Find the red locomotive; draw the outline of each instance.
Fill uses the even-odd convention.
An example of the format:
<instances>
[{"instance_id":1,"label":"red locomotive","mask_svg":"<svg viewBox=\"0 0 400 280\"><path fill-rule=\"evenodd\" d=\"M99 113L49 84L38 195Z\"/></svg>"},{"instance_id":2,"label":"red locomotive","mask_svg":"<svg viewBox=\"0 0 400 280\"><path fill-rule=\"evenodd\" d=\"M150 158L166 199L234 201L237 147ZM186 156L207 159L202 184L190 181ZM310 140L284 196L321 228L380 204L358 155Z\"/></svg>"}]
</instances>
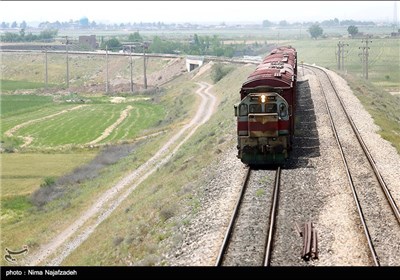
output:
<instances>
[{"instance_id":1,"label":"red locomotive","mask_svg":"<svg viewBox=\"0 0 400 280\"><path fill-rule=\"evenodd\" d=\"M265 57L262 63L258 65L254 72L251 73L243 84L240 91L241 101L235 105L235 116L237 117L238 149L238 157L244 163L251 165L262 165L267 164L281 165L288 158L292 145L294 130L294 121L296 105L297 53L295 49L289 46L276 48Z\"/></svg>"}]
</instances>

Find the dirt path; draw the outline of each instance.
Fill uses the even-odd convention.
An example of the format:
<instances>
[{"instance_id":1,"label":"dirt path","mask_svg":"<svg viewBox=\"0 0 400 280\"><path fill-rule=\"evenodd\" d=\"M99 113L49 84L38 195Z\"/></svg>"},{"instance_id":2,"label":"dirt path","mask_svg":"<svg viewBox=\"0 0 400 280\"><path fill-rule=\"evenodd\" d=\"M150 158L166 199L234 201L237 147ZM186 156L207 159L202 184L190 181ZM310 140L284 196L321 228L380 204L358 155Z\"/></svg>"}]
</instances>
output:
<instances>
[{"instance_id":1,"label":"dirt path","mask_svg":"<svg viewBox=\"0 0 400 280\"><path fill-rule=\"evenodd\" d=\"M170 160L177 151L194 133L202 124L209 120L217 104L217 100L210 92L212 86L206 83L198 83L200 87L195 93L201 98L201 102L195 115L191 121L185 125L170 139L158 150L156 154L145 163L102 194L92 205L89 209L84 212L78 219L47 244L41 246L36 253L25 260L26 265L60 265L64 259L93 233L98 225L106 219L131 193L137 186L145 180L161 166ZM177 141L185 134L183 133L188 132L183 140ZM171 152L170 150L174 144L177 144Z\"/></svg>"},{"instance_id":2,"label":"dirt path","mask_svg":"<svg viewBox=\"0 0 400 280\"><path fill-rule=\"evenodd\" d=\"M97 143L103 140L109 136L115 128L125 120L129 115L129 110L130 112L133 108L133 107L129 105L126 109L122 111L119 118L114 123L104 130L104 131L101 136L100 136L94 140L86 144L88 145L92 145Z\"/></svg>"},{"instance_id":3,"label":"dirt path","mask_svg":"<svg viewBox=\"0 0 400 280\"><path fill-rule=\"evenodd\" d=\"M21 124L15 126L4 133L6 137L13 137L15 132L24 127L34 123L48 119L74 110L80 109L81 107L88 106L86 105L79 105L72 108L63 110L59 112L43 117L36 119L30 120ZM26 137L21 136L24 140L24 145L23 143L21 147L25 147L29 145L33 140L33 137L30 136Z\"/></svg>"}]
</instances>

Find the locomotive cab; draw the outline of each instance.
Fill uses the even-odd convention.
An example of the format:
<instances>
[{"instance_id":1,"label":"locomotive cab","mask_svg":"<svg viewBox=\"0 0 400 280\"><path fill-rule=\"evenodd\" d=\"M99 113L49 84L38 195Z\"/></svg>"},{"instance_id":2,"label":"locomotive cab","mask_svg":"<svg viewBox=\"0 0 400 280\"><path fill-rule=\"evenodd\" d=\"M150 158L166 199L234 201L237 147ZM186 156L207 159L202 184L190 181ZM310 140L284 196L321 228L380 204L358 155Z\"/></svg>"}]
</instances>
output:
<instances>
[{"instance_id":1,"label":"locomotive cab","mask_svg":"<svg viewBox=\"0 0 400 280\"><path fill-rule=\"evenodd\" d=\"M287 150L289 134L289 107L287 101L276 92L263 92L261 93L250 93L239 103L235 105L235 115L237 116L238 130L238 148L239 152L238 156L244 163L251 164L262 164L266 162L277 164L281 164L287 158L288 154Z\"/></svg>"}]
</instances>

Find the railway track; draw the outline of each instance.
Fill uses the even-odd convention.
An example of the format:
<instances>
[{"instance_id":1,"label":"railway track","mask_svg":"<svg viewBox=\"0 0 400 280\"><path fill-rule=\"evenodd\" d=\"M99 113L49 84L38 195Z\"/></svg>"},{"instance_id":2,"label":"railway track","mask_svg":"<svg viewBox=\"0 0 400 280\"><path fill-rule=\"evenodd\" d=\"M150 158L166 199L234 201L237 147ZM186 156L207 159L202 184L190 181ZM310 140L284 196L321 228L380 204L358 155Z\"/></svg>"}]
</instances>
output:
<instances>
[{"instance_id":1,"label":"railway track","mask_svg":"<svg viewBox=\"0 0 400 280\"><path fill-rule=\"evenodd\" d=\"M281 170L279 166L275 171L267 170L256 170L248 169L243 183L241 191L228 227L216 261L216 266L233 265L269 266L270 262L275 228L275 220L277 213ZM253 198L259 196L259 190L265 190L264 199L258 199L258 204ZM248 207L249 203L253 206L259 204L259 208ZM262 186L256 181L262 179ZM275 174L273 184L271 179L273 174ZM269 180L263 180L261 176L265 176ZM257 216L259 212L264 217ZM268 205L270 210L267 216Z\"/></svg>"},{"instance_id":2,"label":"railway track","mask_svg":"<svg viewBox=\"0 0 400 280\"><path fill-rule=\"evenodd\" d=\"M321 93L323 94L333 133L337 142L344 165L347 178L350 186L360 219L367 241L372 261L375 266L388 265L393 261L398 263L398 259L400 254L400 248L398 240L400 240L400 212L391 194L378 169L372 156L364 142L356 126L348 113L345 105L327 72L321 68L307 65L305 67L318 77ZM388 251L387 248L393 248Z\"/></svg>"}]
</instances>

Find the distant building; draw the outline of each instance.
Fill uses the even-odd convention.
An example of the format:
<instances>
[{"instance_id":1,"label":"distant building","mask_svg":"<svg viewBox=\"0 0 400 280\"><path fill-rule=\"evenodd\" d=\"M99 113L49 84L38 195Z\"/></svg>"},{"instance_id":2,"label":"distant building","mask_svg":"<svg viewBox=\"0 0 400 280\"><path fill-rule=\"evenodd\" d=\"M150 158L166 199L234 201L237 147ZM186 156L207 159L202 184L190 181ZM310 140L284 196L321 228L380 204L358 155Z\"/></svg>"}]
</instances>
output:
<instances>
[{"instance_id":1,"label":"distant building","mask_svg":"<svg viewBox=\"0 0 400 280\"><path fill-rule=\"evenodd\" d=\"M79 43L80 45L84 45L88 46L93 49L96 49L98 47L98 43L96 41L96 35L92 35L88 36L79 36Z\"/></svg>"},{"instance_id":2,"label":"distant building","mask_svg":"<svg viewBox=\"0 0 400 280\"><path fill-rule=\"evenodd\" d=\"M400 37L400 30L399 28L397 32L393 32L391 33L391 37Z\"/></svg>"}]
</instances>

